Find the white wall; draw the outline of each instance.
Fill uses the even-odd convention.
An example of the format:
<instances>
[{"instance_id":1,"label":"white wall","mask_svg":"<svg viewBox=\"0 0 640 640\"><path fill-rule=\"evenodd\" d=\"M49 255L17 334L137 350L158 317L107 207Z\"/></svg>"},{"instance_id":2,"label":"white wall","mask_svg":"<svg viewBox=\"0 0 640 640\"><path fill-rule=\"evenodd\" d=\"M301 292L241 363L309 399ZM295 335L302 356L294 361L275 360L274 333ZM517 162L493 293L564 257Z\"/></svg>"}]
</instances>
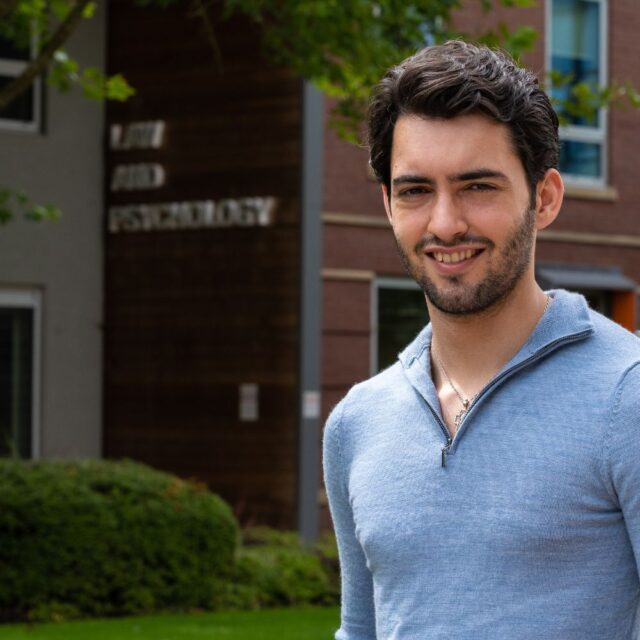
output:
<instances>
[{"instance_id":1,"label":"white wall","mask_svg":"<svg viewBox=\"0 0 640 640\"><path fill-rule=\"evenodd\" d=\"M42 457L99 456L101 452L102 390L103 244L102 215L104 106L81 97L79 90L62 96L54 88L46 87L43 134L0 131L0 185L23 189L37 202L52 202L61 208L64 215L59 222L32 223L20 220L0 228L0 288L39 288L42 292L42 360L41 364L40 445ZM102 7L91 20L84 22L69 43L68 51L85 65L103 68L105 45L105 15Z\"/></svg>"}]
</instances>

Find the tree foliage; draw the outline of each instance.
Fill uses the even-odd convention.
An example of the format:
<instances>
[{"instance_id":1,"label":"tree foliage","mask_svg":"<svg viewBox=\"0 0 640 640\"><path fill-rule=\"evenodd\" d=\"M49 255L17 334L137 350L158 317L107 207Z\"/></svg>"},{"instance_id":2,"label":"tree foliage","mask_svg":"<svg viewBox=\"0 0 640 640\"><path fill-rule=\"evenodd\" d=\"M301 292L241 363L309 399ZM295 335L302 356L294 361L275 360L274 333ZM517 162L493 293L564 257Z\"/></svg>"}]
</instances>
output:
<instances>
[{"instance_id":1,"label":"tree foliage","mask_svg":"<svg viewBox=\"0 0 640 640\"><path fill-rule=\"evenodd\" d=\"M88 98L125 100L132 94L133 90L121 75L107 77L97 68L86 68L81 70L79 64L66 53L65 44L84 19L91 19L97 6L92 0L0 0L0 37L11 44L16 50L29 52L31 60L22 73L0 91L0 109L5 107L27 90L39 75L48 71L48 81L62 91L67 91L74 85L79 85Z\"/></svg>"},{"instance_id":2,"label":"tree foliage","mask_svg":"<svg viewBox=\"0 0 640 640\"><path fill-rule=\"evenodd\" d=\"M324 93L337 98L333 123L342 137L356 142L359 126L370 89L387 69L428 43L437 43L458 37L504 47L518 58L533 47L538 33L532 27L521 25L511 31L504 22L498 23L491 31L471 34L461 32L454 24L455 11L475 3L456 0L375 0L301 0L297 2L282 2L278 0L225 0L225 16L238 12L249 16L261 26L267 51L274 59L314 82ZM486 14L499 5L510 7L533 7L536 0L474 0Z\"/></svg>"},{"instance_id":3,"label":"tree foliage","mask_svg":"<svg viewBox=\"0 0 640 640\"><path fill-rule=\"evenodd\" d=\"M221 13L223 19L241 13L259 25L267 52L275 61L290 68L336 99L333 122L342 138L356 141L369 90L387 69L429 42L438 43L454 37L461 37L493 46L502 46L518 59L535 45L538 34L532 27L523 24L511 30L504 22L493 23L491 30L479 33L463 33L455 27L455 12L474 5L487 15L498 7L527 8L537 5L534 0L131 0L141 6L166 6L182 2L189 14L202 22L216 59L220 60L213 26ZM98 68L84 68L64 49L69 37L84 21L92 18L96 8L95 0L0 0L0 38L18 49L32 50L32 59L20 76L0 90L0 110L26 90L40 74L47 73L49 83L65 92L78 85L86 96L95 99L127 100L135 91L120 74L107 76ZM628 83L600 87L575 82L572 77L550 75L550 85L564 88L559 110L562 117L588 116L603 104L615 103L640 107L640 94ZM11 218L11 202L15 202L33 219L55 218L60 214L55 207L31 205L25 195L6 189L0 192L0 224Z\"/></svg>"}]
</instances>

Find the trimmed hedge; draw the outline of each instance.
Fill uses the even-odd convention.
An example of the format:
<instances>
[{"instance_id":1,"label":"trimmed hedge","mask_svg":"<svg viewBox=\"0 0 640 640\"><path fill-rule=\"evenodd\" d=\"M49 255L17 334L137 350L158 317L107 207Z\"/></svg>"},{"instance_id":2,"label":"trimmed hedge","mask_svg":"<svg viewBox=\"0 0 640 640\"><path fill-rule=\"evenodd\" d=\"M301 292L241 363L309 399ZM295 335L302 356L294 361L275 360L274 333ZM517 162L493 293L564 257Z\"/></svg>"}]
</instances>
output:
<instances>
[{"instance_id":1,"label":"trimmed hedge","mask_svg":"<svg viewBox=\"0 0 640 640\"><path fill-rule=\"evenodd\" d=\"M339 604L340 592L337 548L334 536L327 536L310 549L302 545L297 533L277 531L266 527L255 527L243 530L243 545L240 549L234 566L232 579L225 582L217 592L214 604L215 608L256 609L268 607L309 605L332 606Z\"/></svg>"},{"instance_id":2,"label":"trimmed hedge","mask_svg":"<svg viewBox=\"0 0 640 640\"><path fill-rule=\"evenodd\" d=\"M0 618L6 620L68 618L86 615L96 616L130 614L166 609L210 608L233 569L238 540L238 526L228 506L204 487L132 462L91 461L73 462L0 460Z\"/></svg>"}]
</instances>

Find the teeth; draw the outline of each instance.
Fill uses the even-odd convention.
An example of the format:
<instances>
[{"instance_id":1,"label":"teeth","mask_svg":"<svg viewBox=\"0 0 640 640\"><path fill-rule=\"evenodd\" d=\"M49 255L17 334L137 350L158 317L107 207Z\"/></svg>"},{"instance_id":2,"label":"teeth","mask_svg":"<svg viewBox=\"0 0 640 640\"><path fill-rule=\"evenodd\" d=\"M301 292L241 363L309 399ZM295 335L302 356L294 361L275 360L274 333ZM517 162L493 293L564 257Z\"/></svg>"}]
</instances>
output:
<instances>
[{"instance_id":1,"label":"teeth","mask_svg":"<svg viewBox=\"0 0 640 640\"><path fill-rule=\"evenodd\" d=\"M470 249L460 252L447 253L439 252L434 252L433 256L438 262L449 263L456 263L465 260L469 259L477 253L477 250Z\"/></svg>"}]
</instances>

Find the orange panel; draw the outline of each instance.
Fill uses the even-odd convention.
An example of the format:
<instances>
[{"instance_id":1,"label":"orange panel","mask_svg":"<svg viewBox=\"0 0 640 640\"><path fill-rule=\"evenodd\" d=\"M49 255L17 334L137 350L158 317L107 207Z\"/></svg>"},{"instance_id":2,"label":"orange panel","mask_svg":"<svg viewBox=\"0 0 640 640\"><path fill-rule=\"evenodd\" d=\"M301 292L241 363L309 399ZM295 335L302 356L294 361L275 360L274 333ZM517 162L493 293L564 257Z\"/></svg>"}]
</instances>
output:
<instances>
[{"instance_id":1,"label":"orange panel","mask_svg":"<svg viewBox=\"0 0 640 640\"><path fill-rule=\"evenodd\" d=\"M634 291L613 292L612 318L621 325L633 333L637 328L637 303L636 296Z\"/></svg>"}]
</instances>

